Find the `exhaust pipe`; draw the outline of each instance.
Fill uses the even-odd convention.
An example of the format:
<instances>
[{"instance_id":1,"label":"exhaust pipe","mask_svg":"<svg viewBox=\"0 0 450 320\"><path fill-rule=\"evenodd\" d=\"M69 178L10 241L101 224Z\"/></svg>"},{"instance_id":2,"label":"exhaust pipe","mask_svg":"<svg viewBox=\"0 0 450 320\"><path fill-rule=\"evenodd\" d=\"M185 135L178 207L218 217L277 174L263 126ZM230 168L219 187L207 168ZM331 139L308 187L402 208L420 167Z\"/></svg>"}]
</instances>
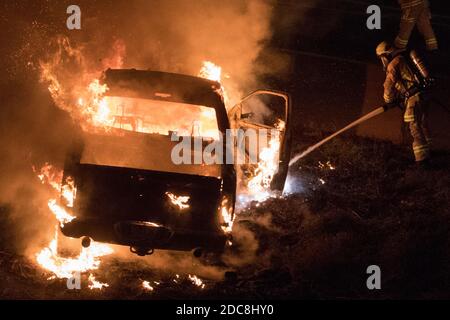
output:
<instances>
[{"instance_id":1,"label":"exhaust pipe","mask_svg":"<svg viewBox=\"0 0 450 320\"><path fill-rule=\"evenodd\" d=\"M203 248L199 247L194 249L193 249L192 253L194 257L199 258L203 256L205 252Z\"/></svg>"},{"instance_id":2,"label":"exhaust pipe","mask_svg":"<svg viewBox=\"0 0 450 320\"><path fill-rule=\"evenodd\" d=\"M87 248L90 246L91 242L91 238L87 236L83 236L81 241L82 247Z\"/></svg>"},{"instance_id":3,"label":"exhaust pipe","mask_svg":"<svg viewBox=\"0 0 450 320\"><path fill-rule=\"evenodd\" d=\"M130 246L130 252L131 252L138 255L138 256L142 256L151 255L154 253L154 249L150 248L142 247L136 247Z\"/></svg>"}]
</instances>

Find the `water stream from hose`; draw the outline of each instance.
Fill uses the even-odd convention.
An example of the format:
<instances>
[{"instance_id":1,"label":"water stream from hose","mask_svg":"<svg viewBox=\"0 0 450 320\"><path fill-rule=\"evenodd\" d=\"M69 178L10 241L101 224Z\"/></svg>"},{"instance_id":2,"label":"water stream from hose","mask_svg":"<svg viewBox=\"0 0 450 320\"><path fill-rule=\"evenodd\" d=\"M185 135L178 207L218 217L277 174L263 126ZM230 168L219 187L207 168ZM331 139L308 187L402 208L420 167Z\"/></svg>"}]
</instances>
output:
<instances>
[{"instance_id":1,"label":"water stream from hose","mask_svg":"<svg viewBox=\"0 0 450 320\"><path fill-rule=\"evenodd\" d=\"M385 111L384 107L380 107L367 114L356 120L340 130L332 134L324 139L313 145L309 147L304 151L298 154L291 159L288 166L291 166L299 160L307 155L327 142L332 139L346 131L372 118L384 112Z\"/></svg>"}]
</instances>

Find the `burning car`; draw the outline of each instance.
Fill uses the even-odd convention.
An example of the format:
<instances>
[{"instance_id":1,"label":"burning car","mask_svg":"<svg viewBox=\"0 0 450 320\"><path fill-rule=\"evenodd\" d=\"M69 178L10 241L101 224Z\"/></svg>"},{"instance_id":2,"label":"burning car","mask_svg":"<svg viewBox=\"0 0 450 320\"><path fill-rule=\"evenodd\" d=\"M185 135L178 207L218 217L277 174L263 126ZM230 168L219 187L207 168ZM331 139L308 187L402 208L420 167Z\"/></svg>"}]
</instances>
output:
<instances>
[{"instance_id":1,"label":"burning car","mask_svg":"<svg viewBox=\"0 0 450 320\"><path fill-rule=\"evenodd\" d=\"M257 165L242 166L231 163L211 163L198 162L175 164L171 156L178 142L173 137L191 137L194 144L201 145L216 140L229 129L274 129L280 133L276 138L275 152L276 169L269 168L269 178L265 177L266 187L272 190L282 190L287 173L290 149L289 115L290 101L286 94L273 91L256 91L227 112L219 82L197 77L178 74L130 69L107 69L100 82L108 88L101 103L107 104L108 121L106 128L81 132L74 140L65 161L61 197L61 204L74 218L60 226L64 235L83 239L82 246L89 246L91 240L129 246L131 251L139 255L151 254L154 249L222 251L231 235L238 186L237 181L240 170L247 181L247 188L252 188L249 179L265 175ZM279 100L278 116L270 115L278 120L278 125L268 125L258 113L246 110L246 103L255 97L262 100L264 96Z\"/></svg>"}]
</instances>

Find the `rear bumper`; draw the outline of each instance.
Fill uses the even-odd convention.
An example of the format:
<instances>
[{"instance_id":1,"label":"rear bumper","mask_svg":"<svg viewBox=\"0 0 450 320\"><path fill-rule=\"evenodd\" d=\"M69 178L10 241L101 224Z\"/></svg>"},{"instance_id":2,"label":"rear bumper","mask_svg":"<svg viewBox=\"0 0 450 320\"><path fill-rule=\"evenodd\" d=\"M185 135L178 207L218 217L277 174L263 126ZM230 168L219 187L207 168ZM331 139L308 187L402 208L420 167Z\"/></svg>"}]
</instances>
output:
<instances>
[{"instance_id":1,"label":"rear bumper","mask_svg":"<svg viewBox=\"0 0 450 320\"><path fill-rule=\"evenodd\" d=\"M223 250L228 237L222 231L214 232L197 231L185 229L172 229L168 227L148 222L140 221L118 221L114 222L97 219L77 219L64 225L61 229L63 234L69 237L79 238L85 236L91 237L94 241L152 249L162 249L188 251L197 248L202 248L206 250L219 252Z\"/></svg>"}]
</instances>

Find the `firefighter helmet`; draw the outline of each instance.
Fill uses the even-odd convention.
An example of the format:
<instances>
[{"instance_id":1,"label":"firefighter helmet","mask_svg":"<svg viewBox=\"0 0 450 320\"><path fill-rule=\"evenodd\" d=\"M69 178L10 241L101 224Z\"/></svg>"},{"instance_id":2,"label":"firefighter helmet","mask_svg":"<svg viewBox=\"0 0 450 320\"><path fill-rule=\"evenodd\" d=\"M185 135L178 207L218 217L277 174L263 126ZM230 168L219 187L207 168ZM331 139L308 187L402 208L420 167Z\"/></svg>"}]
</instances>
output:
<instances>
[{"instance_id":1,"label":"firefighter helmet","mask_svg":"<svg viewBox=\"0 0 450 320\"><path fill-rule=\"evenodd\" d=\"M383 41L377 46L376 51L377 56L379 57L383 65L383 70L387 70L388 65L395 55L396 53L396 49L393 45L386 41Z\"/></svg>"}]
</instances>

